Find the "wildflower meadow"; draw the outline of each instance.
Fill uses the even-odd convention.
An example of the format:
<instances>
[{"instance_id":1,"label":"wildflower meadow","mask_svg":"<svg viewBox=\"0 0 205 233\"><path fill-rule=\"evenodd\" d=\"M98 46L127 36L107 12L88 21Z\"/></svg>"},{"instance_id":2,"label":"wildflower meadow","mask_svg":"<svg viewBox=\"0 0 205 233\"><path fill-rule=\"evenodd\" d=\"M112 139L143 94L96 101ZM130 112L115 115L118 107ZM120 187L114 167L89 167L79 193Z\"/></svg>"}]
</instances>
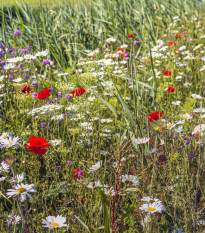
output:
<instances>
[{"instance_id":1,"label":"wildflower meadow","mask_svg":"<svg viewBox=\"0 0 205 233\"><path fill-rule=\"evenodd\" d=\"M0 232L29 233L58 232L79 233L83 232L98 233L205 233L205 74L205 2L198 0L102 0L56 1L49 5L40 1L35 3L13 1L9 3L5 0L1 5L0 12L1 23L0 47Z\"/></svg>"}]
</instances>

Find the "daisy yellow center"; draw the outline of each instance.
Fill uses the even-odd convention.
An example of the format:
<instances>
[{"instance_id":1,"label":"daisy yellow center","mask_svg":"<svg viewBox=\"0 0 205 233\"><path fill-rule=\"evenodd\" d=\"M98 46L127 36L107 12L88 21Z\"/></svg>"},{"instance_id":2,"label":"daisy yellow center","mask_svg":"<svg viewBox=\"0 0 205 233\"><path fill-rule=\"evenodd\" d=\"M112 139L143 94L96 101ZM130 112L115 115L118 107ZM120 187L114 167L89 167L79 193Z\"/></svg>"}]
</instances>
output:
<instances>
[{"instance_id":1,"label":"daisy yellow center","mask_svg":"<svg viewBox=\"0 0 205 233\"><path fill-rule=\"evenodd\" d=\"M169 129L171 127L171 123L170 125L167 125L167 129Z\"/></svg>"},{"instance_id":2,"label":"daisy yellow center","mask_svg":"<svg viewBox=\"0 0 205 233\"><path fill-rule=\"evenodd\" d=\"M57 227L59 224L55 222L54 222L50 224L52 227Z\"/></svg>"},{"instance_id":3,"label":"daisy yellow center","mask_svg":"<svg viewBox=\"0 0 205 233\"><path fill-rule=\"evenodd\" d=\"M57 142L54 142L54 144L57 144Z\"/></svg>"},{"instance_id":4,"label":"daisy yellow center","mask_svg":"<svg viewBox=\"0 0 205 233\"><path fill-rule=\"evenodd\" d=\"M148 210L150 212L152 212L156 209L154 207L150 207Z\"/></svg>"},{"instance_id":5,"label":"daisy yellow center","mask_svg":"<svg viewBox=\"0 0 205 233\"><path fill-rule=\"evenodd\" d=\"M56 116L56 120L57 119L60 117Z\"/></svg>"},{"instance_id":6,"label":"daisy yellow center","mask_svg":"<svg viewBox=\"0 0 205 233\"><path fill-rule=\"evenodd\" d=\"M6 135L5 137L4 135L4 139L8 139L10 137Z\"/></svg>"},{"instance_id":7,"label":"daisy yellow center","mask_svg":"<svg viewBox=\"0 0 205 233\"><path fill-rule=\"evenodd\" d=\"M20 194L26 191L26 188L20 188L16 191Z\"/></svg>"},{"instance_id":8,"label":"daisy yellow center","mask_svg":"<svg viewBox=\"0 0 205 233\"><path fill-rule=\"evenodd\" d=\"M110 120L105 120L105 122L108 122Z\"/></svg>"},{"instance_id":9,"label":"daisy yellow center","mask_svg":"<svg viewBox=\"0 0 205 233\"><path fill-rule=\"evenodd\" d=\"M188 117L189 116L184 116L184 119L187 119Z\"/></svg>"},{"instance_id":10,"label":"daisy yellow center","mask_svg":"<svg viewBox=\"0 0 205 233\"><path fill-rule=\"evenodd\" d=\"M151 203L154 203L154 200L150 200L147 202Z\"/></svg>"},{"instance_id":11,"label":"daisy yellow center","mask_svg":"<svg viewBox=\"0 0 205 233\"><path fill-rule=\"evenodd\" d=\"M78 114L76 117L75 115L75 118L79 118Z\"/></svg>"},{"instance_id":12,"label":"daisy yellow center","mask_svg":"<svg viewBox=\"0 0 205 233\"><path fill-rule=\"evenodd\" d=\"M7 144L11 146L14 144L12 143Z\"/></svg>"}]
</instances>

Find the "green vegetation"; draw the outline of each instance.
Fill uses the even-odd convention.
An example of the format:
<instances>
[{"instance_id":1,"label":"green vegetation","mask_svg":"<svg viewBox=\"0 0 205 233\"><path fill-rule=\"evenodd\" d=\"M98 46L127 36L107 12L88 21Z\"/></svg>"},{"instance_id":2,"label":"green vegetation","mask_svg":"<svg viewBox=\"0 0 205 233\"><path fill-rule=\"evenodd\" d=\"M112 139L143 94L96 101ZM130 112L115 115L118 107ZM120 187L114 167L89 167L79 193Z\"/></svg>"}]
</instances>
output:
<instances>
[{"instance_id":1,"label":"green vegetation","mask_svg":"<svg viewBox=\"0 0 205 233\"><path fill-rule=\"evenodd\" d=\"M31 1L27 4L4 5L0 11L1 22L0 47L0 149L1 153L0 168L0 232L41 232L144 233L202 233L204 228L205 181L204 177L205 110L204 74L205 70L205 57L204 2L187 0L160 1L142 0L92 0L67 3L53 6L39 3L33 7ZM54 219L58 214L63 216Z\"/></svg>"}]
</instances>

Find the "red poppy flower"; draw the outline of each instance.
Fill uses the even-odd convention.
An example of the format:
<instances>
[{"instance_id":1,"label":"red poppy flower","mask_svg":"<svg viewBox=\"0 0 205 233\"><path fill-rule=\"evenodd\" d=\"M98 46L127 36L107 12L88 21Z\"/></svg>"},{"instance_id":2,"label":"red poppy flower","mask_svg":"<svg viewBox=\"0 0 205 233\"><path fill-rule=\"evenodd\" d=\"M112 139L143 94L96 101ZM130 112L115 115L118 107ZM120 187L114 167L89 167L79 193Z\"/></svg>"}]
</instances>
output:
<instances>
[{"instance_id":1,"label":"red poppy flower","mask_svg":"<svg viewBox=\"0 0 205 233\"><path fill-rule=\"evenodd\" d=\"M49 92L50 94L50 89L46 89L44 90L39 93L38 92L37 98L40 99L45 99L49 97L50 96Z\"/></svg>"},{"instance_id":2,"label":"red poppy flower","mask_svg":"<svg viewBox=\"0 0 205 233\"><path fill-rule=\"evenodd\" d=\"M155 111L157 112L151 112L151 114L149 116L149 122L152 122L154 120L158 120L161 116L162 118L163 112L159 112Z\"/></svg>"},{"instance_id":3,"label":"red poppy flower","mask_svg":"<svg viewBox=\"0 0 205 233\"><path fill-rule=\"evenodd\" d=\"M171 41L168 45L168 47L171 47L173 43Z\"/></svg>"},{"instance_id":4,"label":"red poppy flower","mask_svg":"<svg viewBox=\"0 0 205 233\"><path fill-rule=\"evenodd\" d=\"M30 93L30 87L26 85L25 84L21 90L20 94L25 94L29 95Z\"/></svg>"},{"instance_id":5,"label":"red poppy flower","mask_svg":"<svg viewBox=\"0 0 205 233\"><path fill-rule=\"evenodd\" d=\"M158 9L158 6L156 4L155 8Z\"/></svg>"},{"instance_id":6,"label":"red poppy flower","mask_svg":"<svg viewBox=\"0 0 205 233\"><path fill-rule=\"evenodd\" d=\"M173 73L171 71L167 70L164 72L165 77L166 76L169 76Z\"/></svg>"},{"instance_id":7,"label":"red poppy flower","mask_svg":"<svg viewBox=\"0 0 205 233\"><path fill-rule=\"evenodd\" d=\"M174 92L174 89L176 89L172 86L170 86L165 90L170 93L170 92Z\"/></svg>"},{"instance_id":8,"label":"red poppy flower","mask_svg":"<svg viewBox=\"0 0 205 233\"><path fill-rule=\"evenodd\" d=\"M128 34L128 38L132 38L133 36L133 34Z\"/></svg>"},{"instance_id":9,"label":"red poppy flower","mask_svg":"<svg viewBox=\"0 0 205 233\"><path fill-rule=\"evenodd\" d=\"M178 38L182 38L182 35L180 34L177 35Z\"/></svg>"},{"instance_id":10,"label":"red poppy flower","mask_svg":"<svg viewBox=\"0 0 205 233\"><path fill-rule=\"evenodd\" d=\"M199 136L199 132L198 131L195 135L195 136Z\"/></svg>"},{"instance_id":11,"label":"red poppy flower","mask_svg":"<svg viewBox=\"0 0 205 233\"><path fill-rule=\"evenodd\" d=\"M79 88L81 89L77 89L72 92L73 98L75 95L78 96L83 95L85 93L85 89L83 88Z\"/></svg>"},{"instance_id":12,"label":"red poppy flower","mask_svg":"<svg viewBox=\"0 0 205 233\"><path fill-rule=\"evenodd\" d=\"M188 34L188 32L186 31L181 32L184 34Z\"/></svg>"},{"instance_id":13,"label":"red poppy flower","mask_svg":"<svg viewBox=\"0 0 205 233\"><path fill-rule=\"evenodd\" d=\"M73 178L76 179L80 180L84 175L85 177L85 172L84 172L80 169L79 168L74 170L73 171Z\"/></svg>"},{"instance_id":14,"label":"red poppy flower","mask_svg":"<svg viewBox=\"0 0 205 233\"><path fill-rule=\"evenodd\" d=\"M122 48L117 48L117 52L120 51L124 52Z\"/></svg>"},{"instance_id":15,"label":"red poppy flower","mask_svg":"<svg viewBox=\"0 0 205 233\"><path fill-rule=\"evenodd\" d=\"M46 139L42 138L37 138L39 137L31 136L29 140L29 144L24 144L25 148L26 147L32 152L39 155L44 155L47 151L47 149L43 149L50 146L50 142L49 144Z\"/></svg>"}]
</instances>

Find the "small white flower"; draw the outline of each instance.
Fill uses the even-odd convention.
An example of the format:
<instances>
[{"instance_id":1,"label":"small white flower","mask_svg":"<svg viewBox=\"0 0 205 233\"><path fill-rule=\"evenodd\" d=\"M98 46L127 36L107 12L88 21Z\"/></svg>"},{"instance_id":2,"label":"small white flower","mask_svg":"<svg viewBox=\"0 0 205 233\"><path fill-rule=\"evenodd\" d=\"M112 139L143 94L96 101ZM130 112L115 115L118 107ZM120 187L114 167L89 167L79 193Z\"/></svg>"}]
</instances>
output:
<instances>
[{"instance_id":1,"label":"small white flower","mask_svg":"<svg viewBox=\"0 0 205 233\"><path fill-rule=\"evenodd\" d=\"M132 139L133 142L137 144L145 144L151 139L149 138L138 138L136 139Z\"/></svg>"},{"instance_id":2,"label":"small white flower","mask_svg":"<svg viewBox=\"0 0 205 233\"><path fill-rule=\"evenodd\" d=\"M194 109L193 112L205 112L205 108L196 108L198 109Z\"/></svg>"},{"instance_id":3,"label":"small white flower","mask_svg":"<svg viewBox=\"0 0 205 233\"><path fill-rule=\"evenodd\" d=\"M118 42L116 41L118 40L112 37L107 39L106 38L106 43L114 42Z\"/></svg>"},{"instance_id":4,"label":"small white flower","mask_svg":"<svg viewBox=\"0 0 205 233\"><path fill-rule=\"evenodd\" d=\"M11 178L11 182L16 183L14 182L18 183L22 183L22 181L23 181L25 177L24 178L24 173L20 174L17 174L16 177Z\"/></svg>"},{"instance_id":5,"label":"small white flower","mask_svg":"<svg viewBox=\"0 0 205 233\"><path fill-rule=\"evenodd\" d=\"M42 52L38 52L34 55L36 56L40 56L44 57L48 55L47 51L40 51Z\"/></svg>"},{"instance_id":6,"label":"small white flower","mask_svg":"<svg viewBox=\"0 0 205 233\"><path fill-rule=\"evenodd\" d=\"M113 121L114 120L108 119L101 119L101 123L109 123Z\"/></svg>"},{"instance_id":7,"label":"small white flower","mask_svg":"<svg viewBox=\"0 0 205 233\"><path fill-rule=\"evenodd\" d=\"M13 215L8 215L8 219L6 221L8 225L12 224L11 225L19 224L19 222L21 219L21 217L19 216L14 215L12 216Z\"/></svg>"},{"instance_id":8,"label":"small white flower","mask_svg":"<svg viewBox=\"0 0 205 233\"><path fill-rule=\"evenodd\" d=\"M123 46L122 44L120 48L123 48L121 49L126 48L129 46L127 44L123 44Z\"/></svg>"},{"instance_id":9,"label":"small white flower","mask_svg":"<svg viewBox=\"0 0 205 233\"><path fill-rule=\"evenodd\" d=\"M8 173L10 169L10 166L4 162L1 162L0 167L0 173L3 172L4 172Z\"/></svg>"},{"instance_id":10,"label":"small white flower","mask_svg":"<svg viewBox=\"0 0 205 233\"><path fill-rule=\"evenodd\" d=\"M27 197L31 199L33 199L31 195L30 196L29 192L36 192L36 190L32 188L36 186L33 184L29 184L31 185L20 183L22 184L17 184L15 188L13 189L8 189L6 194L9 198L18 196L19 194L20 196L20 201L23 202L27 199Z\"/></svg>"},{"instance_id":11,"label":"small white flower","mask_svg":"<svg viewBox=\"0 0 205 233\"><path fill-rule=\"evenodd\" d=\"M188 120L192 118L193 117L189 114L184 114L180 117L184 119L184 120Z\"/></svg>"},{"instance_id":12,"label":"small white flower","mask_svg":"<svg viewBox=\"0 0 205 233\"><path fill-rule=\"evenodd\" d=\"M3 147L8 148L14 147L19 145L19 142L20 138L18 137L12 137L14 138L11 137L7 139L1 139L0 142L0 147L3 148Z\"/></svg>"},{"instance_id":13,"label":"small white flower","mask_svg":"<svg viewBox=\"0 0 205 233\"><path fill-rule=\"evenodd\" d=\"M174 102L174 101L170 103L173 105L180 105L181 103L181 101L178 101Z\"/></svg>"},{"instance_id":14,"label":"small white flower","mask_svg":"<svg viewBox=\"0 0 205 233\"><path fill-rule=\"evenodd\" d=\"M0 180L0 182L4 181L7 177L1 177Z\"/></svg>"},{"instance_id":15,"label":"small white flower","mask_svg":"<svg viewBox=\"0 0 205 233\"><path fill-rule=\"evenodd\" d=\"M151 214L157 213L161 213L162 211L166 211L166 210L162 203L158 202L154 202L152 203L147 203L140 206L139 209L144 212Z\"/></svg>"},{"instance_id":16,"label":"small white flower","mask_svg":"<svg viewBox=\"0 0 205 233\"><path fill-rule=\"evenodd\" d=\"M66 218L61 215L57 215L59 216L54 217L56 216L49 216L42 220L43 227L49 228L50 229L54 229L63 227L67 227L67 224L65 224L66 220Z\"/></svg>"},{"instance_id":17,"label":"small white flower","mask_svg":"<svg viewBox=\"0 0 205 233\"><path fill-rule=\"evenodd\" d=\"M195 99L202 99L202 96L195 94L191 94L191 97Z\"/></svg>"},{"instance_id":18,"label":"small white flower","mask_svg":"<svg viewBox=\"0 0 205 233\"><path fill-rule=\"evenodd\" d=\"M51 117L51 120L61 120L65 117L63 116L65 115L62 114L58 115Z\"/></svg>"},{"instance_id":19,"label":"small white flower","mask_svg":"<svg viewBox=\"0 0 205 233\"><path fill-rule=\"evenodd\" d=\"M56 146L61 144L62 142L62 140L56 139L54 140L52 140L48 141L52 144L50 145Z\"/></svg>"},{"instance_id":20,"label":"small white flower","mask_svg":"<svg viewBox=\"0 0 205 233\"><path fill-rule=\"evenodd\" d=\"M125 174L127 175L122 175L122 181L123 183L130 182L131 182L133 186L135 186L139 185L139 180L135 177L137 176L132 175L129 175Z\"/></svg>"},{"instance_id":21,"label":"small white flower","mask_svg":"<svg viewBox=\"0 0 205 233\"><path fill-rule=\"evenodd\" d=\"M90 171L95 171L99 169L102 165L102 161L98 161L96 164L91 166Z\"/></svg>"}]
</instances>

